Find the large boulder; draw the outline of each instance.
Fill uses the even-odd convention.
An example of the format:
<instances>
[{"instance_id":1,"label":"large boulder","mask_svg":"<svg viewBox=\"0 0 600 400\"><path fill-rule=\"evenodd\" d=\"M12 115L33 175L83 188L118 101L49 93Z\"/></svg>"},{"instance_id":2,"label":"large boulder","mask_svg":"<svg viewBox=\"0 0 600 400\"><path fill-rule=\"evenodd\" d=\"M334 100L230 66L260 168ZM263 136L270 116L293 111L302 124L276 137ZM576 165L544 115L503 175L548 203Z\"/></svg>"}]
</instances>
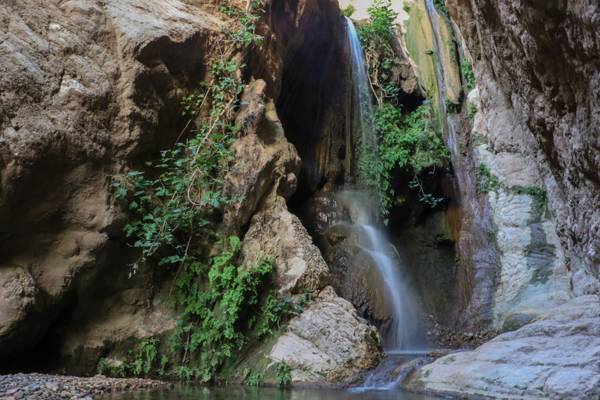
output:
<instances>
[{"instance_id":1,"label":"large boulder","mask_svg":"<svg viewBox=\"0 0 600 400\"><path fill-rule=\"evenodd\" d=\"M381 359L382 354L376 329L360 318L351 303L337 296L332 287L326 287L301 315L291 321L285 333L280 337L272 348L268 357L275 362L285 363L292 368L292 382L298 384L333 383L348 384L361 373L375 367Z\"/></svg>"},{"instance_id":2,"label":"large boulder","mask_svg":"<svg viewBox=\"0 0 600 400\"><path fill-rule=\"evenodd\" d=\"M549 399L597 399L600 392L600 366L597 361L600 354L600 300L595 294L577 298L551 311L543 318L516 331L503 334L475 350L448 355L425 367L412 377L408 385L412 389L467 396L490 396L495 398L526 399L544 398Z\"/></svg>"},{"instance_id":3,"label":"large boulder","mask_svg":"<svg viewBox=\"0 0 600 400\"><path fill-rule=\"evenodd\" d=\"M268 257L273 260L276 271L276 283L281 294L297 294L306 291L314 292L320 290L327 284L329 276L329 269L317 247L313 244L312 239L300 221L298 217L288 211L284 198L272 193L265 201L262 209L255 214L251 221L249 229L244 238L243 245L243 258L245 263L255 262L262 257Z\"/></svg>"}]
</instances>

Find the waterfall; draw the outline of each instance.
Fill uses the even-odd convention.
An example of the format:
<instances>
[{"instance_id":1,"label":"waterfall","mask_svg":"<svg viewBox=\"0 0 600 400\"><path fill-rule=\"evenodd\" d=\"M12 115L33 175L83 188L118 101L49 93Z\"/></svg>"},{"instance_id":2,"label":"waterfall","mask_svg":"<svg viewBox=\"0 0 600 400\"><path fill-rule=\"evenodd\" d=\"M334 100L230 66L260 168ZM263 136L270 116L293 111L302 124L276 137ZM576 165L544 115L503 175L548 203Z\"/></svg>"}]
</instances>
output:
<instances>
[{"instance_id":1,"label":"waterfall","mask_svg":"<svg viewBox=\"0 0 600 400\"><path fill-rule=\"evenodd\" d=\"M349 39L351 54L351 63L352 77L354 88L354 100L355 109L353 123L353 132L355 138L360 138L359 162L364 162L375 161L377 156L377 140L374 122L374 113L370 85L366 63L361 43L359 37L352 20L346 17L347 34Z\"/></svg>"},{"instance_id":2,"label":"waterfall","mask_svg":"<svg viewBox=\"0 0 600 400\"><path fill-rule=\"evenodd\" d=\"M407 270L393 246L388 239L380 222L377 190L363 182L356 190L344 190L338 197L350 212L354 230L361 249L371 259L379 274L387 307L391 320L389 324L381 329L384 348L388 354L404 352L412 352L425 349L425 337L420 322L420 307L408 282ZM353 22L347 18L347 32L350 43L355 104L354 123L355 136L360 138L360 156L377 160L377 142L371 93L362 47Z\"/></svg>"}]
</instances>

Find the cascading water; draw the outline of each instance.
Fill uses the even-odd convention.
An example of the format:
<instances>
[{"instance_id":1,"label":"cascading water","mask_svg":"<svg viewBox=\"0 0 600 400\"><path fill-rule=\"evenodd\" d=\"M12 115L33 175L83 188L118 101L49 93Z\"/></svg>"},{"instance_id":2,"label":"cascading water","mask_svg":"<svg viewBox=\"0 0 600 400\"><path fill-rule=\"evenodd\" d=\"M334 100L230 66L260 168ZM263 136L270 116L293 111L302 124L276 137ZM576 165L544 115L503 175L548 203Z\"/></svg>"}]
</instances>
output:
<instances>
[{"instance_id":1,"label":"cascading water","mask_svg":"<svg viewBox=\"0 0 600 400\"><path fill-rule=\"evenodd\" d=\"M419 317L419 306L408 283L407 272L394 248L388 240L380 223L379 208L376 190L363 182L357 190L342 192L339 197L349 210L354 224L353 228L363 252L368 255L377 269L383 288L383 292L391 320L382 330L384 348L387 354L422 351L426 345ZM354 129L360 140L360 157L372 160L377 160L377 142L371 93L362 47L353 22L347 18L347 29L352 59L352 76L354 84L355 108Z\"/></svg>"}]
</instances>

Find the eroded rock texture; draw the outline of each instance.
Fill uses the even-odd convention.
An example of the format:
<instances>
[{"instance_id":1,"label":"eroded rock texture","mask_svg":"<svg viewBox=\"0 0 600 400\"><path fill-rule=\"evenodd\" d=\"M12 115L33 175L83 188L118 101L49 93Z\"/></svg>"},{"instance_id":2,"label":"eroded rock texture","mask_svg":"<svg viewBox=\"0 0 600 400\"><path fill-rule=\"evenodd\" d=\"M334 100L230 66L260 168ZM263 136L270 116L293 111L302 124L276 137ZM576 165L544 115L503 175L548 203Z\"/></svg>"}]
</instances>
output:
<instances>
[{"instance_id":1,"label":"eroded rock texture","mask_svg":"<svg viewBox=\"0 0 600 400\"><path fill-rule=\"evenodd\" d=\"M429 365L422 368L412 380L410 386L417 389L471 396L492 396L496 398L525 399L536 399L540 398L557 399L575 398L580 399L597 399L600 392L600 369L597 361L600 354L600 307L597 296L589 295L580 297L554 310L550 316L528 325L514 332L504 334L483 345L474 351L458 353L446 356Z\"/></svg>"},{"instance_id":2,"label":"eroded rock texture","mask_svg":"<svg viewBox=\"0 0 600 400\"><path fill-rule=\"evenodd\" d=\"M80 300L87 304L98 300L96 313L106 319L106 327L111 326L109 310L121 307L142 320L149 318L147 303L152 289L152 272L144 270L136 280L127 281L128 262L134 261L120 242L120 211L114 207L110 192L110 177L140 154L170 142L180 131L178 102L180 91L203 79L212 36L220 30L221 22L198 8L175 1L126 1L103 2L83 1L58 2L11 1L0 4L0 239L0 269L4 278L0 287L0 357L10 357L35 346L66 307L77 308ZM84 293L102 276L111 275L115 284L100 290L113 301L85 297ZM106 333L117 338L147 334L141 324L127 324ZM148 331L160 331L172 324L163 322L146 324ZM133 287L145 288L126 292Z\"/></svg>"},{"instance_id":3,"label":"eroded rock texture","mask_svg":"<svg viewBox=\"0 0 600 400\"><path fill-rule=\"evenodd\" d=\"M27 0L2 2L0 8L0 356L2 368L32 367L72 373L92 373L100 356L118 355L138 339L163 334L173 328L178 317L168 301L173 276L149 265L134 262L139 258L126 244L121 232L126 216L111 196L111 176L125 173L176 140L185 125L178 102L205 79L216 46L228 21L215 17L215 2L152 0L40 2ZM317 178L309 183L319 185L328 168L340 169L339 148L331 143L344 135L323 135L323 130L339 118L330 111L309 131L285 130L295 116L295 109L282 107L295 85L290 79L299 71L314 80L304 90L314 83L322 92L320 107L329 102L332 85L324 76L332 76L342 60L344 27L335 1L300 0L267 2L259 30L266 36L263 47L246 53L248 82L236 121L242 130L232 147L237 156L226 179L225 192L240 201L224 209L222 231L244 236L244 255L249 263L264 255L274 258L281 294L312 293L314 298L308 307L332 311L300 316L293 329L325 352L336 346L353 348L326 371L310 365L302 366L303 382L324 383L340 381L377 362L380 355L376 332L357 316L353 307L330 290L322 291L328 283L328 267L298 218L289 212L285 201L296 192L302 163L293 142L299 144ZM330 328L332 335L308 337L313 323ZM321 71L323 55L329 60L325 73ZM347 342L332 334L347 331ZM278 108L287 110L283 125ZM331 313L340 315L339 319L324 318Z\"/></svg>"},{"instance_id":4,"label":"eroded rock texture","mask_svg":"<svg viewBox=\"0 0 600 400\"><path fill-rule=\"evenodd\" d=\"M358 315L351 303L337 296L333 288L327 287L321 292L313 303L298 317L291 321L287 330L277 341L269 355L272 360L286 363L292 367L292 380L296 383L327 382L338 383L349 383L357 374L375 367L382 357L377 331Z\"/></svg>"},{"instance_id":5,"label":"eroded rock texture","mask_svg":"<svg viewBox=\"0 0 600 400\"><path fill-rule=\"evenodd\" d=\"M495 80L517 114L526 124L533 135L535 146L529 150L530 159L549 171L544 182L555 218L560 239L563 244L574 291L578 294L597 293L600 264L600 237L598 233L600 228L600 134L600 95L600 6L593 0L536 2L481 0L472 1L449 0L449 7L465 38L476 63L479 82L485 85L486 77Z\"/></svg>"},{"instance_id":6,"label":"eroded rock texture","mask_svg":"<svg viewBox=\"0 0 600 400\"><path fill-rule=\"evenodd\" d=\"M600 12L598 4L587 1L563 1L535 2L476 0L472 1L450 0L449 5L453 17L459 26L474 60L478 89L468 97L478 109L473 128L465 141L469 143L471 164L480 186L486 168L496 180L486 195L479 214L488 223L489 241L497 246L489 263L474 263L473 299L483 298L481 312L472 313L500 330L509 331L473 351L447 356L424 368L413 378L411 386L434 391L519 399L540 398L597 398L600 391L598 384L598 322L600 300L598 296L598 227L600 223L598 157L599 75Z\"/></svg>"},{"instance_id":7,"label":"eroded rock texture","mask_svg":"<svg viewBox=\"0 0 600 400\"><path fill-rule=\"evenodd\" d=\"M259 32L266 38L262 50L253 54L253 67L257 76L263 78L269 85L270 95L276 99L277 108L288 138L297 149L303 161L302 169L299 175L299 188L296 197L303 198L326 185L330 186L341 181L350 174L352 158L350 109L352 96L352 86L346 83L350 79L345 25L336 0L302 0L280 1L273 0L267 3L267 17L259 28Z\"/></svg>"}]
</instances>

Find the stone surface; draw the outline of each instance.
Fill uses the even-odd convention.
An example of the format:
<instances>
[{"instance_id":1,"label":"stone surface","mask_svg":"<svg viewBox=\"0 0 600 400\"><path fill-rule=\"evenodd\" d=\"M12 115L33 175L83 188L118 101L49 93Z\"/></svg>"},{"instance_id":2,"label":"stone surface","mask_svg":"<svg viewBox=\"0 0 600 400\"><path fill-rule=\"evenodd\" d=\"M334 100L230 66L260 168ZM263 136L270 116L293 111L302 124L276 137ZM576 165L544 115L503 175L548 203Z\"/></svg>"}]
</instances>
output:
<instances>
[{"instance_id":1,"label":"stone surface","mask_svg":"<svg viewBox=\"0 0 600 400\"><path fill-rule=\"evenodd\" d=\"M294 383L348 383L360 373L376 366L382 357L377 331L358 315L351 303L337 296L332 287L327 287L318 296L303 312L300 316L291 321L285 333L277 340L268 357L275 362L284 362L292 368L292 379Z\"/></svg>"},{"instance_id":2,"label":"stone surface","mask_svg":"<svg viewBox=\"0 0 600 400\"><path fill-rule=\"evenodd\" d=\"M236 123L242 127L242 136L233 143L232 148L235 153L235 162L227 175L224 190L224 195L236 200L233 204L227 207L225 211L224 223L230 229L235 230L245 226L269 192L275 187L278 193L286 197L292 196L297 187L297 174L300 170L301 161L294 146L287 141L283 128L277 114L273 101L265 98L266 83L258 79L249 85L242 99L243 107L237 116Z\"/></svg>"},{"instance_id":3,"label":"stone surface","mask_svg":"<svg viewBox=\"0 0 600 400\"><path fill-rule=\"evenodd\" d=\"M258 32L266 38L260 51L252 52L250 63L256 77L266 80L268 87L268 95L276 100L277 109L288 139L296 148L302 160L302 169L298 175L299 184L295 198L302 198L323 187L334 185L351 173L351 163L353 151L350 124L352 89L347 83L350 78L349 66L346 62L348 55L348 44L344 20L340 15L337 0L303 0L288 2L272 0L266 2L267 17L258 27Z\"/></svg>"},{"instance_id":4,"label":"stone surface","mask_svg":"<svg viewBox=\"0 0 600 400\"><path fill-rule=\"evenodd\" d=\"M519 119L501 93L494 91L494 84L487 79L482 94L472 98L478 109L471 134L479 143L473 151L479 165L485 165L498 181L496 187L487 194L490 210L490 217L494 225L494 240L499 252L496 287L493 297L493 328L498 330L515 329L567 301L572 295L562 246L556 231L556 225L546 200L521 192L525 188L545 193L543 175L550 173L542 166L532 165L530 153L534 147L533 137L528 129Z\"/></svg>"},{"instance_id":5,"label":"stone surface","mask_svg":"<svg viewBox=\"0 0 600 400\"><path fill-rule=\"evenodd\" d=\"M49 400L80 399L86 400L99 397L105 394L132 391L163 389L169 387L170 383L146 379L121 379L107 378L100 375L90 378L85 378L36 374L16 374L14 375L0 375L0 399L7 400L32 399L32 400L43 399Z\"/></svg>"},{"instance_id":6,"label":"stone surface","mask_svg":"<svg viewBox=\"0 0 600 400\"><path fill-rule=\"evenodd\" d=\"M597 362L600 352L600 300L595 294L577 298L549 312L547 316L516 331L503 334L473 351L452 354L439 359L435 362L422 368L410 381L409 388L469 396L484 396L509 399L564 399L568 398L587 399L597 399L600 392L600 367Z\"/></svg>"},{"instance_id":7,"label":"stone surface","mask_svg":"<svg viewBox=\"0 0 600 400\"><path fill-rule=\"evenodd\" d=\"M300 293L304 290L317 291L323 288L328 283L329 270L318 249L313 243L311 238L297 216L289 212L285 203L285 199L272 192L261 208L253 217L243 242L243 258L245 263L251 263L265 256L271 258L275 265L277 286L281 294Z\"/></svg>"},{"instance_id":8,"label":"stone surface","mask_svg":"<svg viewBox=\"0 0 600 400\"><path fill-rule=\"evenodd\" d=\"M222 22L198 8L175 0L142 2L130 0L101 2L77 1L40 3L26 0L2 2L0 7L0 270L3 277L0 292L0 358L12 356L37 344L50 326L65 309L72 310L79 300L87 305L92 299L78 296L93 286L98 275L110 274L119 290L105 289L115 299L140 281L127 281L130 262L134 261L119 237L122 223L121 214L111 198L110 178L141 154L171 142L179 133L184 122L180 120L179 99L181 92L202 79L211 37L220 31ZM147 279L135 302L138 310L144 310L152 286ZM140 325L132 324L124 330L125 335L142 334ZM98 314L110 311L97 305ZM112 309L119 307L119 300L111 304Z\"/></svg>"},{"instance_id":9,"label":"stone surface","mask_svg":"<svg viewBox=\"0 0 600 400\"><path fill-rule=\"evenodd\" d=\"M600 236L597 232L600 228L600 160L598 127L600 123L600 99L597 95L600 89L600 5L594 0L550 1L541 3L489 0L449 0L448 6L464 37L475 62L478 81L482 91L487 90L487 82L498 87L517 116L531 132L531 139L509 135L501 140L516 147L525 139L531 144L525 147L526 159L543 171L542 178L564 253L566 266L570 273L571 286L577 294L597 293L600 270Z\"/></svg>"}]
</instances>

